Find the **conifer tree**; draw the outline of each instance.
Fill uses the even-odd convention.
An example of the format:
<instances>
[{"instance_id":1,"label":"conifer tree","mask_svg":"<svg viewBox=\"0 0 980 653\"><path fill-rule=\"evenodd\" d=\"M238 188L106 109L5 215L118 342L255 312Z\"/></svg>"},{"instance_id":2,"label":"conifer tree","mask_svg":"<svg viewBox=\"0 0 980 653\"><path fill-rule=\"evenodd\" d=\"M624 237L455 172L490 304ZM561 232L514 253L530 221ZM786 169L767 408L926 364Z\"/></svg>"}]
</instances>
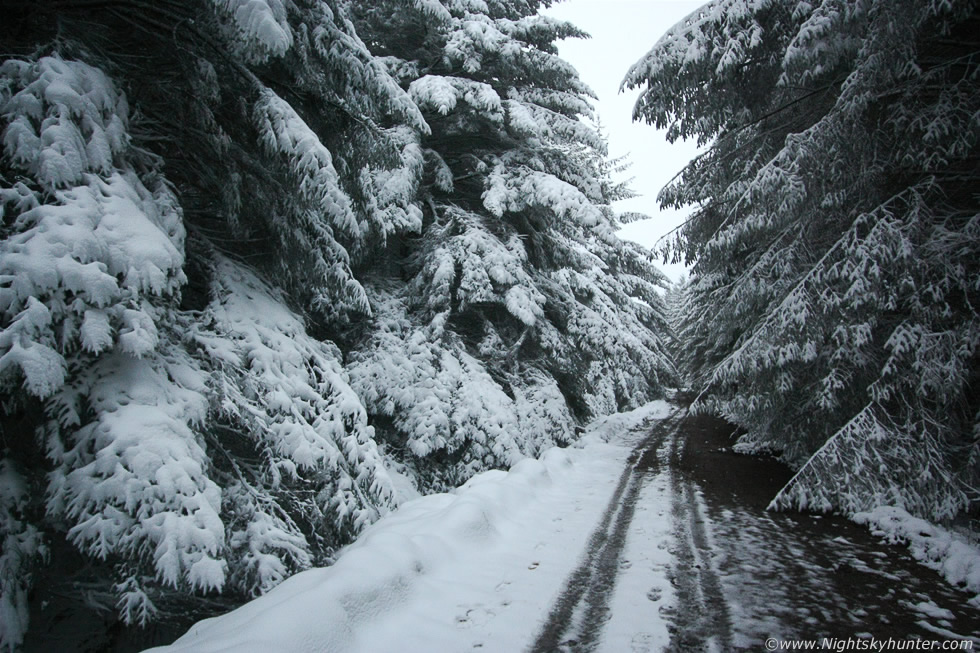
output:
<instances>
[{"instance_id":1,"label":"conifer tree","mask_svg":"<svg viewBox=\"0 0 980 653\"><path fill-rule=\"evenodd\" d=\"M17 648L42 604L57 624L69 612L91 610L107 625L177 622L266 592L293 572L329 561L359 530L398 503L388 469L406 467L422 491L454 485L481 469L501 466L573 438L578 421L659 395L672 372L662 341L661 276L641 249L618 241L609 202L623 190L610 180L601 137L586 122L589 95L570 66L556 57L553 42L578 30L535 14L539 3L459 1L350 3L343 0L42 1L16 2L5 7L0 70L0 385L2 440L0 471L0 648Z\"/></svg>"},{"instance_id":2,"label":"conifer tree","mask_svg":"<svg viewBox=\"0 0 980 653\"><path fill-rule=\"evenodd\" d=\"M854 512L887 503L933 519L950 519L976 501L980 467L980 403L978 399L980 216L976 194L980 103L977 6L975 2L832 0L719 1L707 4L677 25L627 74L626 86L643 88L633 115L668 130L669 138L694 138L710 147L660 194L664 205L697 207L669 247L694 264L685 334L691 341L693 375L703 383L699 406L722 414L747 429L741 446L775 448L800 471L772 505Z\"/></svg>"},{"instance_id":3,"label":"conifer tree","mask_svg":"<svg viewBox=\"0 0 980 653\"><path fill-rule=\"evenodd\" d=\"M451 482L541 448L541 434L558 443L572 438L574 421L630 407L660 394L673 373L663 342L662 277L642 250L615 237L617 219L608 205L624 191L611 182L604 142L597 129L583 121L591 117L590 93L570 66L556 56L555 40L583 35L571 25L535 14L544 3L449 0L414 3L380 2L356 6L357 30L417 103L432 131L421 140L426 164L420 196L424 211L422 233L397 252L406 286L379 283L368 291L384 309L372 337L357 347L351 372L371 414L392 420L387 441L414 453L425 476L451 474ZM550 407L529 421L522 416L541 402ZM480 387L480 401L456 388Z\"/></svg>"},{"instance_id":4,"label":"conifer tree","mask_svg":"<svg viewBox=\"0 0 980 653\"><path fill-rule=\"evenodd\" d=\"M413 182L422 163L416 135L428 129L415 105L355 36L342 2L246 2L14 4L5 14L4 53L22 53L0 63L0 214L4 218L0 254L0 389L3 399L3 486L0 490L0 646L14 648L22 641L29 619L28 594L34 586L35 606L55 595L84 596L73 601L137 625L185 613L192 596L221 595L233 602L264 592L297 570L328 561L334 549L394 504L393 492L361 400L350 387L340 351L328 339L311 337L305 313L324 329L370 311L366 294L350 268L365 244L419 225ZM43 565L73 555L73 549L90 561L63 578Z\"/></svg>"}]
</instances>

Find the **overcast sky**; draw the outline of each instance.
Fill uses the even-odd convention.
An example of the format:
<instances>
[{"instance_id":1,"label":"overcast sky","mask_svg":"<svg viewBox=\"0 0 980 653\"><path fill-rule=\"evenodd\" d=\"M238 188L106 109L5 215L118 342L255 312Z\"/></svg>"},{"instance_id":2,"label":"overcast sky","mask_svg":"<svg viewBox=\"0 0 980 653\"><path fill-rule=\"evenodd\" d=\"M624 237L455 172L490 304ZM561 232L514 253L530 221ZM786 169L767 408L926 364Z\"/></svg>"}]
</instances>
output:
<instances>
[{"instance_id":1,"label":"overcast sky","mask_svg":"<svg viewBox=\"0 0 980 653\"><path fill-rule=\"evenodd\" d=\"M650 247L661 237L683 221L686 212L660 211L656 199L659 190L697 153L693 143L666 143L663 133L643 123L633 123L631 116L637 91L619 92L619 86L629 67L649 51L660 37L673 25L705 3L701 0L564 0L544 12L572 22L591 35L591 39L570 39L559 43L560 55L575 66L583 79L597 95L596 108L609 137L611 157L627 154L634 165L624 176L635 176L632 186L643 196L615 204L618 211L638 211L652 216L651 220L626 225L619 235ZM660 266L674 280L684 273L683 266Z\"/></svg>"}]
</instances>

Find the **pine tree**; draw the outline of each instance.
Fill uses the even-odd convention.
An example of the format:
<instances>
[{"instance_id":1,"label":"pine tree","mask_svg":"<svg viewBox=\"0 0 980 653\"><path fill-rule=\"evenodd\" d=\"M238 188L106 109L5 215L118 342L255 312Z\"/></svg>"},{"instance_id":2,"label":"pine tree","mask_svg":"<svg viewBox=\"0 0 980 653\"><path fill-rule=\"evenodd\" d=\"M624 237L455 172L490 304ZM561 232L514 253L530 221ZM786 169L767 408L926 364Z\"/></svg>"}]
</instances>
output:
<instances>
[{"instance_id":1,"label":"pine tree","mask_svg":"<svg viewBox=\"0 0 980 653\"><path fill-rule=\"evenodd\" d=\"M694 263L685 336L692 338L694 377L702 382L701 407L720 413L747 429L742 446L775 448L800 471L772 504L852 512L887 503L933 519L950 519L975 501L980 462L980 406L974 389L978 381L978 266L977 143L980 96L976 82L978 20L975 2L775 1L749 3L723 0L706 5L673 28L628 74L625 84L643 88L634 116L668 129L669 138L694 138L710 147L660 194L663 205L698 205L670 247Z\"/></svg>"},{"instance_id":2,"label":"pine tree","mask_svg":"<svg viewBox=\"0 0 980 653\"><path fill-rule=\"evenodd\" d=\"M361 400L352 390L337 346L308 332L314 323L321 331L370 312L366 295L350 266L366 244L418 226L421 214L413 202L421 156L416 135L428 130L416 106L359 41L340 2L201 2L155 5L139 2L14 4L5 15L4 53L21 52L0 64L0 214L4 218L0 254L0 393L3 399L3 487L0 493L0 610L0 647L15 648L28 627L28 594L80 596L70 610L87 604L134 625L186 614L190 597L221 594L233 602L266 591L293 572L330 559L334 550L395 503L393 492ZM43 562L73 555L74 549L88 561L62 579Z\"/></svg>"},{"instance_id":3,"label":"pine tree","mask_svg":"<svg viewBox=\"0 0 980 653\"><path fill-rule=\"evenodd\" d=\"M420 195L424 211L421 233L394 252L400 279L389 276L368 289L378 317L371 336L357 346L351 371L357 389L393 449L412 452L408 459L432 487L455 483L478 471L572 438L575 421L637 405L662 393L663 384L673 380L673 369L665 350L662 288L666 282L644 251L615 237L617 219L608 205L625 191L611 182L603 138L586 120L591 117L590 94L571 67L556 56L555 40L583 35L569 24L537 15L540 2L475 2L449 0L414 3L380 2L356 6L357 30L421 109L432 132L421 139L425 169Z\"/></svg>"},{"instance_id":4,"label":"pine tree","mask_svg":"<svg viewBox=\"0 0 980 653\"><path fill-rule=\"evenodd\" d=\"M617 240L610 202L625 191L611 180L603 139L588 123L588 91L555 52L554 40L580 33L569 25L535 15L539 2L349 3L342 0L196 0L180 3L17 2L6 8L0 76L0 391L4 448L0 468L0 648L21 644L32 612L53 596L51 611L93 609L110 625L178 621L264 593L295 571L330 561L336 549L398 502L386 469L406 464L423 491L455 485L481 469L503 466L573 437L580 420L656 397L673 374L663 340L662 277L641 248Z\"/></svg>"}]
</instances>

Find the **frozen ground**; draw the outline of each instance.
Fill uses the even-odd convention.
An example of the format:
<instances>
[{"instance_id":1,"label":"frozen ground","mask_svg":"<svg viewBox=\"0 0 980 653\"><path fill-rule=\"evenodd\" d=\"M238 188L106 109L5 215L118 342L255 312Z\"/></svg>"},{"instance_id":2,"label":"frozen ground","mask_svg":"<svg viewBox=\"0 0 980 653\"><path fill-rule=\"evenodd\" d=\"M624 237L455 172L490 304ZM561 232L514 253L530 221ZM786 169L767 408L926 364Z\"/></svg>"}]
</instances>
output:
<instances>
[{"instance_id":1,"label":"frozen ground","mask_svg":"<svg viewBox=\"0 0 980 653\"><path fill-rule=\"evenodd\" d=\"M766 462L730 476L734 455L719 446L718 424L684 417L681 411L660 402L596 423L576 448L549 451L540 461L525 460L507 472L483 473L453 493L416 498L368 529L331 567L298 574L266 595L226 615L197 624L167 651L296 651L532 651L591 650L615 652L758 649L766 637L976 637L980 618L971 594L957 591L903 552L843 520L764 512L768 484L778 483L783 471Z\"/></svg>"}]
</instances>

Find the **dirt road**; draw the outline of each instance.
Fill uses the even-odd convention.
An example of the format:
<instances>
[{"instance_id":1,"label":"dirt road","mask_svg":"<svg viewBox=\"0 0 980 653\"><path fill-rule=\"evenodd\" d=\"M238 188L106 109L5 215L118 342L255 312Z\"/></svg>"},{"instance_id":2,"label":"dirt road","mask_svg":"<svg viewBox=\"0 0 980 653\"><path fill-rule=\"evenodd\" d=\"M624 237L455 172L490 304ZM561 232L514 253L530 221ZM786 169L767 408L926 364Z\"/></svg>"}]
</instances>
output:
<instances>
[{"instance_id":1,"label":"dirt road","mask_svg":"<svg viewBox=\"0 0 980 653\"><path fill-rule=\"evenodd\" d=\"M940 640L951 637L980 637L980 612L966 603L970 596L953 588L932 571L915 562L903 547L885 544L863 528L841 518L797 513L770 513L764 508L791 474L786 467L770 459L737 455L730 451L732 428L723 421L679 412L658 425L635 446L609 504L592 535L578 567L571 574L529 651L533 652L614 650L607 625L611 618L611 596L628 590L636 595L624 599L649 606L649 619L667 620L671 651L763 650L767 639L877 638ZM671 553L665 572L672 590L670 598L655 588L645 592L640 584L626 582L638 571L629 556L649 560L637 552L657 547ZM655 491L669 494L669 510L644 513L644 495ZM650 650L640 622L634 636L625 638L633 651ZM668 528L650 528L654 520L669 520Z\"/></svg>"},{"instance_id":2,"label":"dirt road","mask_svg":"<svg viewBox=\"0 0 980 653\"><path fill-rule=\"evenodd\" d=\"M650 477L662 471L659 453L663 451L671 434L676 431L683 418L680 412L657 425L651 433L634 448L606 510L591 537L581 563L570 576L563 592L530 650L534 653L545 653L560 650L592 650L596 646L603 625L607 620L610 600L621 565L628 531L633 521L640 491Z\"/></svg>"}]
</instances>

